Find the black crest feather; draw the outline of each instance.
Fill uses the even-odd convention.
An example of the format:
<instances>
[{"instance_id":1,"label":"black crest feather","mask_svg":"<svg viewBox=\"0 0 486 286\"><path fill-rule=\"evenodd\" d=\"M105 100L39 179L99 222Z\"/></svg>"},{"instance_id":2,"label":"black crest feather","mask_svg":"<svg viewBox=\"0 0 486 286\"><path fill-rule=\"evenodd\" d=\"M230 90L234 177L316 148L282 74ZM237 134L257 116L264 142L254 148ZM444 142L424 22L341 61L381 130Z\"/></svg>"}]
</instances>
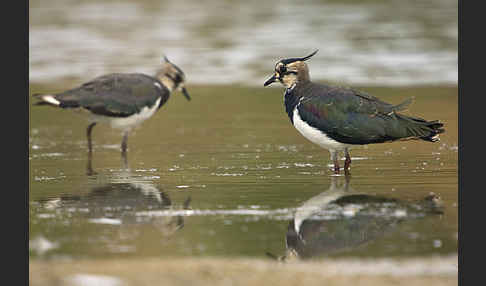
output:
<instances>
[{"instance_id":1,"label":"black crest feather","mask_svg":"<svg viewBox=\"0 0 486 286\"><path fill-rule=\"evenodd\" d=\"M292 62L301 61L305 61L315 55L319 50L318 49L314 51L314 52L307 56L300 58L292 58L281 60L282 63L286 65L292 63Z\"/></svg>"}]
</instances>

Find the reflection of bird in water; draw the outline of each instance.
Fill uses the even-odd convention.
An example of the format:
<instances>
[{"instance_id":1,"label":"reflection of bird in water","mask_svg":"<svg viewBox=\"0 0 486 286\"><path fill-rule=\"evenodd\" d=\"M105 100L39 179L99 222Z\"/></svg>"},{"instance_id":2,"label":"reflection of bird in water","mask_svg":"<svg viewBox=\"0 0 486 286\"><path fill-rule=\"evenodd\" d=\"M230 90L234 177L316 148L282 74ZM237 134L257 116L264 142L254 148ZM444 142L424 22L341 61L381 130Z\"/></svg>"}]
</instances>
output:
<instances>
[{"instance_id":1,"label":"reflection of bird in water","mask_svg":"<svg viewBox=\"0 0 486 286\"><path fill-rule=\"evenodd\" d=\"M73 195L65 195L60 197L57 202L58 208L83 210L82 213L93 222L112 224L130 225L137 224L149 223L156 227L165 236L170 236L184 226L184 221L182 216L167 217L159 217L155 219L145 220L138 219L136 213L140 211L153 210L168 210L181 208L173 205L173 203L167 194L161 191L153 184L138 182L130 183L110 183L102 185L93 186L88 194L83 196ZM184 209L189 209L190 198L187 198L182 207Z\"/></svg>"},{"instance_id":2,"label":"reflection of bird in water","mask_svg":"<svg viewBox=\"0 0 486 286\"><path fill-rule=\"evenodd\" d=\"M184 226L184 221L182 216L172 216L143 219L137 216L137 212L149 210L168 210L189 209L191 199L189 196L181 206L174 205L172 201L167 194L149 180L133 174L128 167L127 161L124 161L124 168L117 172L106 174L98 174L89 177L90 180L88 184L89 193L80 195L74 194L63 195L57 198L46 200L42 202L45 207L53 209L64 210L67 212L74 210L82 216L92 222L99 223L121 225L121 231L127 227L131 230L125 230L126 235L130 232L136 232L132 226L136 225L149 224L155 227L165 237L169 237ZM91 159L88 162L88 168L91 168Z\"/></svg>"},{"instance_id":3,"label":"reflection of bird in water","mask_svg":"<svg viewBox=\"0 0 486 286\"><path fill-rule=\"evenodd\" d=\"M442 214L442 208L440 198L433 193L421 200L411 203L392 198L357 193L349 185L350 179L347 175L343 184L338 184L339 177L331 177L331 184L329 189L309 199L296 209L294 219L289 223L286 238L287 254L281 257L266 253L271 257L281 260L286 260L296 258L305 259L322 256L341 251L353 249L368 242L383 236L387 231L392 229L399 223L407 219L433 214Z\"/></svg>"}]
</instances>

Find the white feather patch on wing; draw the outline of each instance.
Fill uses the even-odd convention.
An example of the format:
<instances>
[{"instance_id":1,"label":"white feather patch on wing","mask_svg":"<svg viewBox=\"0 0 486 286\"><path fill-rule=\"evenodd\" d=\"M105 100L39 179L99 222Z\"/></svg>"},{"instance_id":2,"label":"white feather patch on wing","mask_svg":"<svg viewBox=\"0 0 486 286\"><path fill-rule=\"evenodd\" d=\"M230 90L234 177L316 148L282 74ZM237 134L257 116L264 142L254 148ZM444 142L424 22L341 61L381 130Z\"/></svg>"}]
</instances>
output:
<instances>
[{"instance_id":1,"label":"white feather patch on wing","mask_svg":"<svg viewBox=\"0 0 486 286\"><path fill-rule=\"evenodd\" d=\"M48 103L59 106L60 104L60 102L56 99L55 99L53 95L44 95L40 98L42 98L42 100Z\"/></svg>"}]
</instances>

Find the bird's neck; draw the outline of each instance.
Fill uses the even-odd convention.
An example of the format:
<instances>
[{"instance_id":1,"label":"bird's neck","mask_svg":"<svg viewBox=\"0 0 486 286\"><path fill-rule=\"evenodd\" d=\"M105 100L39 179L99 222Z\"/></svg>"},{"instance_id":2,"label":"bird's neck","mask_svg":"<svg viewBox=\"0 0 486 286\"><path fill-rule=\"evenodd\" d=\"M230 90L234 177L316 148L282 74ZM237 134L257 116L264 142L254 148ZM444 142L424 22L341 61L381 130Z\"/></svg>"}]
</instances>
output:
<instances>
[{"instance_id":1,"label":"bird's neck","mask_svg":"<svg viewBox=\"0 0 486 286\"><path fill-rule=\"evenodd\" d=\"M300 101L301 97L302 97L298 91L298 85L296 84L291 85L293 86L288 87L285 91L284 98L284 102L286 113L287 113L292 124L293 124L293 114L294 110Z\"/></svg>"},{"instance_id":2,"label":"bird's neck","mask_svg":"<svg viewBox=\"0 0 486 286\"><path fill-rule=\"evenodd\" d=\"M169 78L166 76L160 76L162 77L158 77L159 81L171 92L174 90L175 86L174 82Z\"/></svg>"},{"instance_id":3,"label":"bird's neck","mask_svg":"<svg viewBox=\"0 0 486 286\"><path fill-rule=\"evenodd\" d=\"M161 98L161 100L158 107L159 108L166 103L170 96L174 88L174 84L173 81L163 76L158 75L157 74L156 79L164 86L160 88L159 87L158 92Z\"/></svg>"}]
</instances>

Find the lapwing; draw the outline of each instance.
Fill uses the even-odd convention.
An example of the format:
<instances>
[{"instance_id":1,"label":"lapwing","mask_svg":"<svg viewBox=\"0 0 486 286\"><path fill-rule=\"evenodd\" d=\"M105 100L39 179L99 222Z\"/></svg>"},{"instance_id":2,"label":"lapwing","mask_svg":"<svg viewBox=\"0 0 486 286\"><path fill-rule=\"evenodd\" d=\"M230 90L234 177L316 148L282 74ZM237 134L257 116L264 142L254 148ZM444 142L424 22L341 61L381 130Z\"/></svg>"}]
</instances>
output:
<instances>
[{"instance_id":1,"label":"lapwing","mask_svg":"<svg viewBox=\"0 0 486 286\"><path fill-rule=\"evenodd\" d=\"M439 134L444 132L443 124L437 120L429 121L421 118L404 115L398 112L406 109L413 99L408 99L401 104L395 105L384 102L375 97L354 89L315 83L310 80L309 70L305 61L315 55L318 49L309 55L301 58L289 58L278 61L275 66L275 73L264 83L264 87L278 81L286 87L284 98L285 109L292 124L303 136L312 142L328 150L334 165L334 172L339 174L338 152L345 151L345 172L349 172L351 161L349 150L352 146L396 141L419 139L431 142L439 141Z\"/></svg>"},{"instance_id":2,"label":"lapwing","mask_svg":"<svg viewBox=\"0 0 486 286\"><path fill-rule=\"evenodd\" d=\"M164 56L161 68L152 76L140 73L116 73L100 76L75 88L55 94L38 94L32 95L40 100L36 105L48 105L66 109L85 111L89 124L87 128L87 138L89 155L92 151L91 133L94 126L98 123L109 123L111 127L122 131L123 137L121 145L122 154L125 155L127 148L128 133L134 128L150 117L167 102L172 91L176 90L181 91L187 100L191 99L185 87L185 75L183 71Z\"/></svg>"}]
</instances>

